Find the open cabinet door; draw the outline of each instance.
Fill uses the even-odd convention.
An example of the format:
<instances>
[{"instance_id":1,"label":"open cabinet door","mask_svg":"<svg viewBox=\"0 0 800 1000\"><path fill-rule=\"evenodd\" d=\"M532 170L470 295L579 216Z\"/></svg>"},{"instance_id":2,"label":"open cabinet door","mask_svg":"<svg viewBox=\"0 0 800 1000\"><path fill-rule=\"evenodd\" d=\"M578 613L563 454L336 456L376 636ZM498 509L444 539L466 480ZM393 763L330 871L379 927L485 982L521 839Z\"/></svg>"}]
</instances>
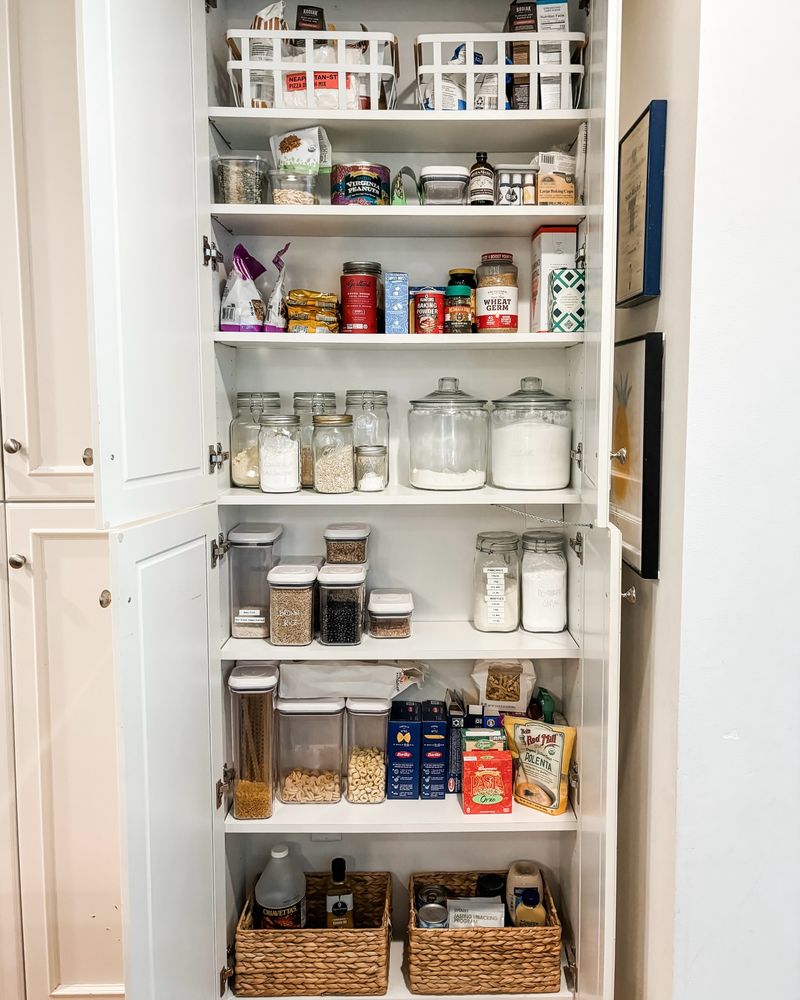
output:
<instances>
[{"instance_id":1,"label":"open cabinet door","mask_svg":"<svg viewBox=\"0 0 800 1000\"><path fill-rule=\"evenodd\" d=\"M165 3L161 0L77 0L78 56L87 252L88 312L96 380L95 459L102 527L113 526L212 501L218 486L209 471L209 446L215 443L213 358L210 267L203 267L203 226L199 223L198 204L206 211L209 205L208 126L199 109L205 104L204 0Z\"/></svg>"},{"instance_id":2,"label":"open cabinet door","mask_svg":"<svg viewBox=\"0 0 800 1000\"><path fill-rule=\"evenodd\" d=\"M217 925L218 878L224 859L223 817L217 809L215 784L220 772L215 734L221 733L219 663L210 663L210 640L215 604L210 595L210 544L216 529L216 511L211 505L110 534L121 736L122 868L126 1000L210 1000L219 996L219 977L225 954L224 928Z\"/></svg>"}]
</instances>

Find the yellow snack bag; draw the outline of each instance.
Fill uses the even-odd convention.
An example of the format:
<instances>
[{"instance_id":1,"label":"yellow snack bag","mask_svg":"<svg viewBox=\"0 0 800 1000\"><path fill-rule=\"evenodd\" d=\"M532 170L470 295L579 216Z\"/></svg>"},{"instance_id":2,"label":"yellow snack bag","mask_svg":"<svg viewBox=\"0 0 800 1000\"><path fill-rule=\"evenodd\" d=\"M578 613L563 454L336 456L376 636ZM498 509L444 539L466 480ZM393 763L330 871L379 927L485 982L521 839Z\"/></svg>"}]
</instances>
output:
<instances>
[{"instance_id":1,"label":"yellow snack bag","mask_svg":"<svg viewBox=\"0 0 800 1000\"><path fill-rule=\"evenodd\" d=\"M568 805L568 777L576 736L576 728L568 726L553 725L523 717L505 716L503 724L506 731L508 745L515 761L514 798L519 803L551 815L564 814Z\"/></svg>"}]
</instances>

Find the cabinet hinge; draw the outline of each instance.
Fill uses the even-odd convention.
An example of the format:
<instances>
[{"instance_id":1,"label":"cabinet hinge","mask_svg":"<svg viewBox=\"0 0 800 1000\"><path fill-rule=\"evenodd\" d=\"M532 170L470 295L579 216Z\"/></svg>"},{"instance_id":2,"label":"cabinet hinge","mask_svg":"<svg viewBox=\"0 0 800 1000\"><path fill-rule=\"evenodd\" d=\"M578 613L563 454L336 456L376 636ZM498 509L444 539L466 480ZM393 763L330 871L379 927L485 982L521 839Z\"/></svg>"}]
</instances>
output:
<instances>
[{"instance_id":1,"label":"cabinet hinge","mask_svg":"<svg viewBox=\"0 0 800 1000\"><path fill-rule=\"evenodd\" d=\"M226 993L228 983L233 979L235 974L234 963L234 951L233 946L229 945L227 949L227 963L220 971L220 997L224 997Z\"/></svg>"},{"instance_id":2,"label":"cabinet hinge","mask_svg":"<svg viewBox=\"0 0 800 1000\"><path fill-rule=\"evenodd\" d=\"M217 9L217 0L205 0L205 12L208 13L213 9Z\"/></svg>"},{"instance_id":3,"label":"cabinet hinge","mask_svg":"<svg viewBox=\"0 0 800 1000\"><path fill-rule=\"evenodd\" d=\"M217 445L208 445L209 457L209 474L213 474L221 470L230 456L228 451L224 451L221 443L217 441Z\"/></svg>"},{"instance_id":4,"label":"cabinet hinge","mask_svg":"<svg viewBox=\"0 0 800 1000\"><path fill-rule=\"evenodd\" d=\"M578 442L575 448L570 450L571 458L577 465L581 471L583 468L583 447L582 442Z\"/></svg>"},{"instance_id":5,"label":"cabinet hinge","mask_svg":"<svg viewBox=\"0 0 800 1000\"><path fill-rule=\"evenodd\" d=\"M574 793L574 801L575 805L579 805L580 801L580 784L579 767L577 761L572 761L569 771L569 783Z\"/></svg>"},{"instance_id":6,"label":"cabinet hinge","mask_svg":"<svg viewBox=\"0 0 800 1000\"><path fill-rule=\"evenodd\" d=\"M211 554L210 560L212 569L215 569L220 562L224 559L226 554L230 547L230 542L224 539L223 535L219 534L217 539L212 539L210 546Z\"/></svg>"},{"instance_id":7,"label":"cabinet hinge","mask_svg":"<svg viewBox=\"0 0 800 1000\"><path fill-rule=\"evenodd\" d=\"M203 266L206 267L210 265L214 271L218 270L218 266L224 262L224 256L213 241L209 241L208 237L204 235L202 244Z\"/></svg>"},{"instance_id":8,"label":"cabinet hinge","mask_svg":"<svg viewBox=\"0 0 800 1000\"><path fill-rule=\"evenodd\" d=\"M578 973L575 949L573 943L569 938L565 937L564 946L564 952L565 956L564 973L567 987L572 993L577 995L578 989Z\"/></svg>"},{"instance_id":9,"label":"cabinet hinge","mask_svg":"<svg viewBox=\"0 0 800 1000\"><path fill-rule=\"evenodd\" d=\"M225 793L231 789L235 774L235 770L227 763L223 765L223 777L216 782L216 805L217 809L221 808L224 801Z\"/></svg>"},{"instance_id":10,"label":"cabinet hinge","mask_svg":"<svg viewBox=\"0 0 800 1000\"><path fill-rule=\"evenodd\" d=\"M584 557L584 540L582 532L577 532L575 537L569 539L569 544L577 556L582 566Z\"/></svg>"}]
</instances>

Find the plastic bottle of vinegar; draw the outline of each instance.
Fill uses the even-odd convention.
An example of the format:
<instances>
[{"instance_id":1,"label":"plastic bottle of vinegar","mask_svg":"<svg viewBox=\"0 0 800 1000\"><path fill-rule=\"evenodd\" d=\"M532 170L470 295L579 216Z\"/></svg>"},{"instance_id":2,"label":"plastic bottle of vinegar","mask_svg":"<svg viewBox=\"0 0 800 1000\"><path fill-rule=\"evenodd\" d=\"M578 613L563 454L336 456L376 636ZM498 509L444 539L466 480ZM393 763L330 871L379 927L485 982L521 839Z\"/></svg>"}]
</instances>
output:
<instances>
[{"instance_id":1,"label":"plastic bottle of vinegar","mask_svg":"<svg viewBox=\"0 0 800 1000\"><path fill-rule=\"evenodd\" d=\"M290 857L288 844L277 844L271 848L270 859L257 883L255 891L256 911L254 915L254 925L263 929L296 929L306 927L306 878L298 864Z\"/></svg>"}]
</instances>

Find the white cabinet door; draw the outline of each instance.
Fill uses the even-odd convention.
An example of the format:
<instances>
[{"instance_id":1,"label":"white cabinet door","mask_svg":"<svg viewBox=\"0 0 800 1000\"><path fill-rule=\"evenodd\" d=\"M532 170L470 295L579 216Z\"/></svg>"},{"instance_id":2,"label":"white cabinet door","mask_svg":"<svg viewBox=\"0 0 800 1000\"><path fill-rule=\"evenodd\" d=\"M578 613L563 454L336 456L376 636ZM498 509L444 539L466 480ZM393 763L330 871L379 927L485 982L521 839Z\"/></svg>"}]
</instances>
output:
<instances>
[{"instance_id":1,"label":"white cabinet door","mask_svg":"<svg viewBox=\"0 0 800 1000\"><path fill-rule=\"evenodd\" d=\"M94 514L91 504L7 504L8 557L25 565L8 570L10 609L20 873L27 1000L42 1000L65 995L77 1000L122 995L122 965L118 789L111 611L100 606L101 592L111 586L107 534L93 530Z\"/></svg>"},{"instance_id":2,"label":"white cabinet door","mask_svg":"<svg viewBox=\"0 0 800 1000\"><path fill-rule=\"evenodd\" d=\"M210 543L216 532L216 509L208 506L111 534L114 613L124 783L123 802L123 900L125 916L125 979L127 1000L211 1000L219 995L219 974L225 963L224 927L217 928L216 905L219 891L214 871L221 872L224 855L222 812L216 810L215 783L222 769L212 733L221 734L219 659L210 662L210 632L213 607L210 590ZM224 882L220 907L224 919Z\"/></svg>"},{"instance_id":3,"label":"white cabinet door","mask_svg":"<svg viewBox=\"0 0 800 1000\"><path fill-rule=\"evenodd\" d=\"M94 489L90 450L92 444L89 351L86 316L78 94L73 3L56 0L0 0L0 51L6 71L0 79L0 213L6 226L0 245L0 389L2 396L5 495L10 500L90 500Z\"/></svg>"},{"instance_id":4,"label":"white cabinet door","mask_svg":"<svg viewBox=\"0 0 800 1000\"><path fill-rule=\"evenodd\" d=\"M202 265L202 235L207 232L210 182L204 40L204 0L174 3L161 0L77 0L79 63L89 281L89 329L94 352L98 433L95 457L103 526L117 525L207 502L217 493L216 477L209 474L208 446L215 443L211 271ZM198 223L198 203L205 213L205 228Z\"/></svg>"}]
</instances>

